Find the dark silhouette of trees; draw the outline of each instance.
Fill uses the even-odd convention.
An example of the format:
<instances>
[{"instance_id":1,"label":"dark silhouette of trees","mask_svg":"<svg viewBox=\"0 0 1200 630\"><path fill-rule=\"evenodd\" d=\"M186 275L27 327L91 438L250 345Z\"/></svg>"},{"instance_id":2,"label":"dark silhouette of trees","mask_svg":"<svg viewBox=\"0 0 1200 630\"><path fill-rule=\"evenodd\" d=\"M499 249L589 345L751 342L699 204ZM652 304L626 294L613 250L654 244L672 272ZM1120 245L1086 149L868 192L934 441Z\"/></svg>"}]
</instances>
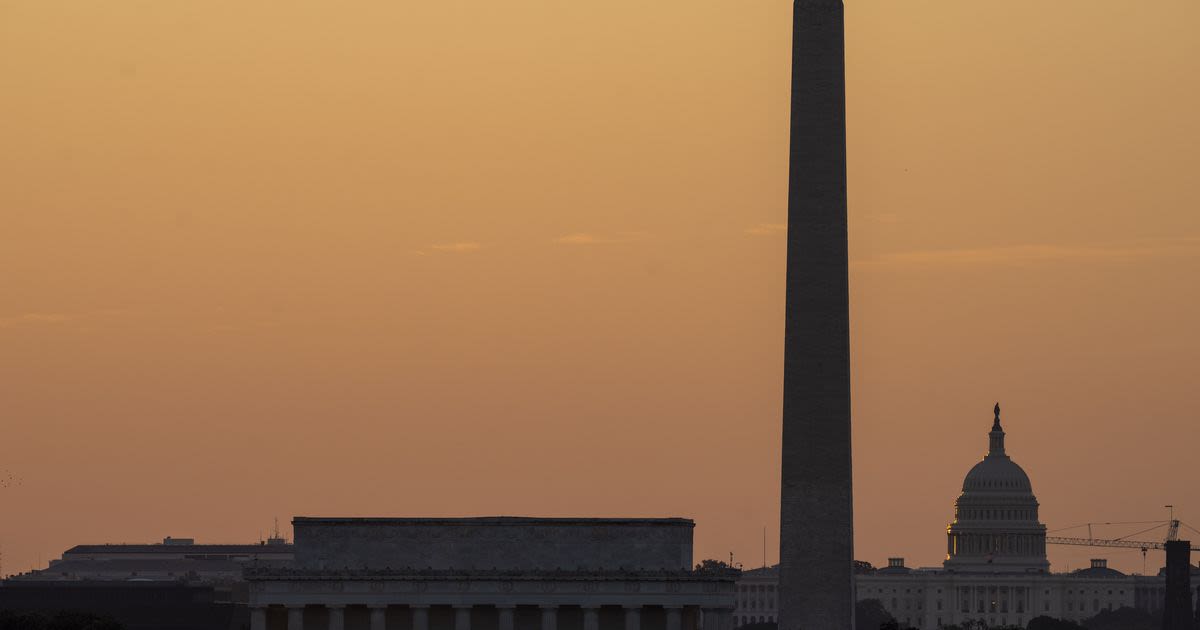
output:
<instances>
[{"instance_id":1,"label":"dark silhouette of trees","mask_svg":"<svg viewBox=\"0 0 1200 630\"><path fill-rule=\"evenodd\" d=\"M739 627L739 630L778 630L778 625L774 622L760 622L756 623L746 624Z\"/></svg>"},{"instance_id":2,"label":"dark silhouette of trees","mask_svg":"<svg viewBox=\"0 0 1200 630\"><path fill-rule=\"evenodd\" d=\"M876 568L869 562L860 560L854 560L854 570L855 574L871 574L876 572Z\"/></svg>"},{"instance_id":3,"label":"dark silhouette of trees","mask_svg":"<svg viewBox=\"0 0 1200 630\"><path fill-rule=\"evenodd\" d=\"M71 612L62 612L50 614L33 612L0 611L0 630L124 630L124 626L108 617L103 617L87 613Z\"/></svg>"},{"instance_id":4,"label":"dark silhouette of trees","mask_svg":"<svg viewBox=\"0 0 1200 630\"><path fill-rule=\"evenodd\" d=\"M972 620L959 624L951 625L942 627L942 630L1027 630L1020 626L990 626L983 620ZM1072 630L1078 629L1078 626L1072 626Z\"/></svg>"},{"instance_id":5,"label":"dark silhouette of trees","mask_svg":"<svg viewBox=\"0 0 1200 630\"><path fill-rule=\"evenodd\" d=\"M1124 607L1114 610L1106 610L1083 622L1083 627L1089 630L1159 630L1161 622L1157 621L1150 613L1129 607Z\"/></svg>"},{"instance_id":6,"label":"dark silhouette of trees","mask_svg":"<svg viewBox=\"0 0 1200 630\"><path fill-rule=\"evenodd\" d=\"M895 624L896 620L885 608L879 599L866 599L857 602L855 608L855 630L880 630L888 624Z\"/></svg>"},{"instance_id":7,"label":"dark silhouette of trees","mask_svg":"<svg viewBox=\"0 0 1200 630\"><path fill-rule=\"evenodd\" d=\"M723 570L727 570L732 568L728 563L713 559L704 559L694 567L696 571L705 572L710 572Z\"/></svg>"},{"instance_id":8,"label":"dark silhouette of trees","mask_svg":"<svg viewBox=\"0 0 1200 630\"><path fill-rule=\"evenodd\" d=\"M1040 616L1031 620L1026 628L1029 630L1083 630L1083 627L1071 621L1054 618L1046 616Z\"/></svg>"},{"instance_id":9,"label":"dark silhouette of trees","mask_svg":"<svg viewBox=\"0 0 1200 630\"><path fill-rule=\"evenodd\" d=\"M962 624L949 625L944 627L943 630L1006 630L1007 627L990 628L983 620L973 620L971 621L967 621ZM1014 630L1023 630L1025 629L1017 628Z\"/></svg>"}]
</instances>

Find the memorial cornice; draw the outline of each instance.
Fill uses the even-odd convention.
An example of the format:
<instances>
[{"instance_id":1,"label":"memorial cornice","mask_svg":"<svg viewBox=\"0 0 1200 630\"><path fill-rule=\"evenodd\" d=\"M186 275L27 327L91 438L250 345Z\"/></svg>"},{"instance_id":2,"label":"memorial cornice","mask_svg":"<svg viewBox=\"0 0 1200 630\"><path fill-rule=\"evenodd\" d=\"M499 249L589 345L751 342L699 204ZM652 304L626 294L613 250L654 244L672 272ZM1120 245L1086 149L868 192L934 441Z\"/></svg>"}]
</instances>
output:
<instances>
[{"instance_id":1,"label":"memorial cornice","mask_svg":"<svg viewBox=\"0 0 1200 630\"><path fill-rule=\"evenodd\" d=\"M740 577L741 571L734 569L725 569L681 572L661 571L596 571L584 570L574 571L564 570L542 571L480 570L445 570L404 568L400 569L355 569L351 568L331 569L311 569L268 567L246 567L243 572L244 578L251 581L283 580L291 581L339 579L344 580L466 581L523 581L527 582L550 581L637 581L734 582Z\"/></svg>"}]
</instances>

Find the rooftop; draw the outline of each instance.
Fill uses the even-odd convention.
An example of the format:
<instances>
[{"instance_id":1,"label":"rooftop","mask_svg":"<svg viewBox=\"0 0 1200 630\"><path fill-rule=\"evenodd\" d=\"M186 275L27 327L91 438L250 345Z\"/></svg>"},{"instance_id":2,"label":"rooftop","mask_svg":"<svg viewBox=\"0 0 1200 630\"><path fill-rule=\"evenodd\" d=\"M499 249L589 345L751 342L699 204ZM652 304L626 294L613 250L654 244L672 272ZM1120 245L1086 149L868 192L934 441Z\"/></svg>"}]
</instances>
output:
<instances>
[{"instance_id":1,"label":"rooftop","mask_svg":"<svg viewBox=\"0 0 1200 630\"><path fill-rule=\"evenodd\" d=\"M496 525L547 526L598 526L602 525L653 526L677 526L684 525L694 527L695 523L691 519L675 517L669 518L561 518L498 516L476 517L427 517L417 518L399 517L312 517L296 516L292 521L294 525L312 524L331 525L343 524L364 525L378 524L385 525L465 526Z\"/></svg>"},{"instance_id":2,"label":"rooftop","mask_svg":"<svg viewBox=\"0 0 1200 630\"><path fill-rule=\"evenodd\" d=\"M26 574L31 576L43 573L50 574L106 572L171 570L182 571L225 571L240 572L244 567L244 563L220 559L113 559L96 561L88 560L64 560L55 563L48 568Z\"/></svg>"},{"instance_id":3,"label":"rooftop","mask_svg":"<svg viewBox=\"0 0 1200 630\"><path fill-rule=\"evenodd\" d=\"M258 544L176 544L117 544L77 545L64 552L64 560L66 555L99 554L160 554L179 555L183 554L206 555L251 555L268 553L277 554L293 554L293 546L289 544L268 545L264 543Z\"/></svg>"}]
</instances>

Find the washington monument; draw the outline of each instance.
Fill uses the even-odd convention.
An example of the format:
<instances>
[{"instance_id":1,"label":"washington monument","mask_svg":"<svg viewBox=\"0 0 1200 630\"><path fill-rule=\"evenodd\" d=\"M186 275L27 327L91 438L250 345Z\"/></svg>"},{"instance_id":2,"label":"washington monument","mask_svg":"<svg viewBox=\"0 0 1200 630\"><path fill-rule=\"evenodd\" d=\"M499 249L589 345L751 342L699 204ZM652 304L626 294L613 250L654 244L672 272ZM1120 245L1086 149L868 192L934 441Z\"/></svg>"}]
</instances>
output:
<instances>
[{"instance_id":1,"label":"washington monument","mask_svg":"<svg viewBox=\"0 0 1200 630\"><path fill-rule=\"evenodd\" d=\"M841 0L794 0L793 25L792 92L788 210L787 278L782 456L779 618L779 630L849 630L853 625L854 602L848 270L844 44L844 8Z\"/></svg>"}]
</instances>

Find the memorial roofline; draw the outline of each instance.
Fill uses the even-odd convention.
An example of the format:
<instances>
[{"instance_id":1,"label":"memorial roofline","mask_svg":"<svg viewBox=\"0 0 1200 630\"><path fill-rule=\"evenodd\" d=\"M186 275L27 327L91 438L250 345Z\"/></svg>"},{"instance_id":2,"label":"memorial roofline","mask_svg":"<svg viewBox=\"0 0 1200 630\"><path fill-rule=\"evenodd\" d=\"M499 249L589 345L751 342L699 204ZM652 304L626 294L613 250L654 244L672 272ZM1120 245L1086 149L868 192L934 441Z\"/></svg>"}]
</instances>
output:
<instances>
[{"instance_id":1,"label":"memorial roofline","mask_svg":"<svg viewBox=\"0 0 1200 630\"><path fill-rule=\"evenodd\" d=\"M646 526L686 526L694 528L695 522L691 519L675 517L669 518L565 518L500 516L478 517L422 517L418 518L400 517L317 517L297 516L292 519L293 525L317 524L322 525L426 525L449 526L508 525L537 526L569 526L573 525L586 526L619 525Z\"/></svg>"},{"instance_id":2,"label":"memorial roofline","mask_svg":"<svg viewBox=\"0 0 1200 630\"><path fill-rule=\"evenodd\" d=\"M571 570L561 569L539 570L504 570L500 569L478 570L395 568L369 569L340 568L336 569L310 569L294 567L264 566L244 566L243 575L247 580L309 580L326 581L330 579L357 580L485 581L625 581L631 580L652 581L689 581L736 580L744 574L740 569L727 568L671 571L667 570L583 569Z\"/></svg>"}]
</instances>

